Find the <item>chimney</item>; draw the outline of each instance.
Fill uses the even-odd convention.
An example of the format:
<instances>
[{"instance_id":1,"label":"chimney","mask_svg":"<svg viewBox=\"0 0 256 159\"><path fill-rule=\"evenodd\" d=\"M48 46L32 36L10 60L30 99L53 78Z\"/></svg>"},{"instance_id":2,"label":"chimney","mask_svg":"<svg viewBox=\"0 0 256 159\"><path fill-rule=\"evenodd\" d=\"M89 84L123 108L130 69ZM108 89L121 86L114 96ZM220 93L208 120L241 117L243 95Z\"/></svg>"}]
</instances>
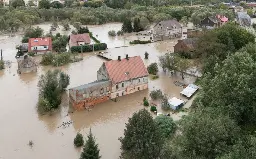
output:
<instances>
[{"instance_id":1,"label":"chimney","mask_svg":"<svg viewBox=\"0 0 256 159\"><path fill-rule=\"evenodd\" d=\"M126 56L126 60L129 60L129 57L127 53Z\"/></svg>"},{"instance_id":2,"label":"chimney","mask_svg":"<svg viewBox=\"0 0 256 159\"><path fill-rule=\"evenodd\" d=\"M121 61L121 56L118 56L118 61Z\"/></svg>"}]
</instances>

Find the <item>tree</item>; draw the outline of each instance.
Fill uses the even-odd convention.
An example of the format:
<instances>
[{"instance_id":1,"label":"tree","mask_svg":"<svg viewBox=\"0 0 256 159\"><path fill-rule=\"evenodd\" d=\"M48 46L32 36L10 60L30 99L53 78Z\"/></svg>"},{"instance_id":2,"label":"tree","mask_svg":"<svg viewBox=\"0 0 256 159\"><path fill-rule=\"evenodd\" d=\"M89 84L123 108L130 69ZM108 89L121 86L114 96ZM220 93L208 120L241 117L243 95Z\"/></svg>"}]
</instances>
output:
<instances>
[{"instance_id":1,"label":"tree","mask_svg":"<svg viewBox=\"0 0 256 159\"><path fill-rule=\"evenodd\" d=\"M63 4L58 1L54 1L49 5L53 8L55 8L59 9L64 7Z\"/></svg>"},{"instance_id":2,"label":"tree","mask_svg":"<svg viewBox=\"0 0 256 159\"><path fill-rule=\"evenodd\" d=\"M38 109L39 113L43 114L53 109L56 109L61 103L61 95L67 87L69 84L70 79L68 75L58 70L53 70L55 71L48 71L45 75L41 75L38 83L39 91L39 96Z\"/></svg>"},{"instance_id":3,"label":"tree","mask_svg":"<svg viewBox=\"0 0 256 159\"><path fill-rule=\"evenodd\" d=\"M131 33L133 30L132 23L130 19L125 19L122 26L122 31L125 32Z\"/></svg>"},{"instance_id":4,"label":"tree","mask_svg":"<svg viewBox=\"0 0 256 159\"><path fill-rule=\"evenodd\" d=\"M167 70L171 71L176 69L175 62L174 58L175 58L174 56L169 53L167 53L164 55L159 57L159 60L160 68L161 66L165 73Z\"/></svg>"},{"instance_id":5,"label":"tree","mask_svg":"<svg viewBox=\"0 0 256 159\"><path fill-rule=\"evenodd\" d=\"M161 90L159 88L158 90L154 90L150 92L150 95L151 99L155 100L163 98L163 94Z\"/></svg>"},{"instance_id":6,"label":"tree","mask_svg":"<svg viewBox=\"0 0 256 159\"><path fill-rule=\"evenodd\" d=\"M48 0L40 0L39 3L39 7L38 5L39 9L45 8L43 9L50 9L51 5L50 1Z\"/></svg>"},{"instance_id":7,"label":"tree","mask_svg":"<svg viewBox=\"0 0 256 159\"><path fill-rule=\"evenodd\" d=\"M162 137L167 138L169 138L173 136L177 128L177 126L175 122L174 122L172 118L164 115L159 115L161 116L157 116L154 120L155 121L157 125L159 130L161 131Z\"/></svg>"},{"instance_id":8,"label":"tree","mask_svg":"<svg viewBox=\"0 0 256 159\"><path fill-rule=\"evenodd\" d=\"M256 62L255 54L256 50L255 44L249 44L244 48L236 53L231 55L220 65L216 65L214 69L215 74L207 74L202 81L202 85L204 89L202 96L198 105L200 107L209 107L214 108L218 111L223 113L229 116L240 124L244 125L249 123L254 124L256 123L256 111L254 106L256 102L254 98L255 94L254 90L256 89L255 85L253 84L256 79L255 75Z\"/></svg>"},{"instance_id":9,"label":"tree","mask_svg":"<svg viewBox=\"0 0 256 159\"><path fill-rule=\"evenodd\" d=\"M65 31L71 30L70 29L69 23L68 19L64 20L63 19L62 23L61 23Z\"/></svg>"},{"instance_id":10,"label":"tree","mask_svg":"<svg viewBox=\"0 0 256 159\"><path fill-rule=\"evenodd\" d=\"M109 36L115 37L116 35L116 34L115 30L110 30L108 33Z\"/></svg>"},{"instance_id":11,"label":"tree","mask_svg":"<svg viewBox=\"0 0 256 159\"><path fill-rule=\"evenodd\" d=\"M41 27L38 27L34 28L28 28L25 32L23 39L22 38L22 43L28 43L30 37L31 38L38 38L43 36L43 29L39 28Z\"/></svg>"},{"instance_id":12,"label":"tree","mask_svg":"<svg viewBox=\"0 0 256 159\"><path fill-rule=\"evenodd\" d=\"M160 133L157 126L149 112L145 109L143 109L138 112L133 114L132 118L129 118L127 125L126 123L126 128L124 131L124 136L119 139L121 143L121 148L122 152L121 157L125 159L128 158L152 159L159 157L160 151L163 144L163 141Z\"/></svg>"},{"instance_id":13,"label":"tree","mask_svg":"<svg viewBox=\"0 0 256 159\"><path fill-rule=\"evenodd\" d=\"M77 133L76 137L74 139L74 144L76 147L80 147L83 146L84 142L83 135L79 133Z\"/></svg>"},{"instance_id":14,"label":"tree","mask_svg":"<svg viewBox=\"0 0 256 159\"><path fill-rule=\"evenodd\" d=\"M89 30L87 26L85 27L80 27L78 30L78 34L90 33L89 32Z\"/></svg>"},{"instance_id":15,"label":"tree","mask_svg":"<svg viewBox=\"0 0 256 159\"><path fill-rule=\"evenodd\" d=\"M31 7L36 6L36 5L33 0L29 0L28 2L28 6L30 6Z\"/></svg>"},{"instance_id":16,"label":"tree","mask_svg":"<svg viewBox=\"0 0 256 159\"><path fill-rule=\"evenodd\" d=\"M151 74L156 75L158 72L158 67L157 63L151 63L147 68L149 74Z\"/></svg>"},{"instance_id":17,"label":"tree","mask_svg":"<svg viewBox=\"0 0 256 159\"><path fill-rule=\"evenodd\" d=\"M188 23L188 18L189 17L186 16L182 17L181 21L186 28Z\"/></svg>"},{"instance_id":18,"label":"tree","mask_svg":"<svg viewBox=\"0 0 256 159\"><path fill-rule=\"evenodd\" d=\"M216 112L210 113L208 109L204 111L199 111L195 113L188 115L184 119L180 121L179 127L181 132L175 139L173 147L175 147L178 154L182 156L181 158L188 158L186 157L192 158L209 159L213 159L230 151L232 147L236 142L236 141L240 136L240 129L235 123L235 122L225 115L214 113Z\"/></svg>"},{"instance_id":19,"label":"tree","mask_svg":"<svg viewBox=\"0 0 256 159\"><path fill-rule=\"evenodd\" d=\"M24 0L14 0L13 2L12 0L11 6L15 8L23 6L25 6L25 4Z\"/></svg>"},{"instance_id":20,"label":"tree","mask_svg":"<svg viewBox=\"0 0 256 159\"><path fill-rule=\"evenodd\" d=\"M133 22L133 30L134 32L138 32L143 30L142 26L141 28L140 19L139 18L135 18Z\"/></svg>"},{"instance_id":21,"label":"tree","mask_svg":"<svg viewBox=\"0 0 256 159\"><path fill-rule=\"evenodd\" d=\"M96 144L96 140L91 131L91 128L90 131L87 137L89 139L87 139L85 144L83 148L83 152L81 154L80 159L99 159L102 157L99 154L100 150L98 148L98 144Z\"/></svg>"},{"instance_id":22,"label":"tree","mask_svg":"<svg viewBox=\"0 0 256 159\"><path fill-rule=\"evenodd\" d=\"M176 69L181 72L182 79L184 79L184 74L189 67L190 67L190 63L188 59L184 59L176 56L175 59Z\"/></svg>"}]
</instances>

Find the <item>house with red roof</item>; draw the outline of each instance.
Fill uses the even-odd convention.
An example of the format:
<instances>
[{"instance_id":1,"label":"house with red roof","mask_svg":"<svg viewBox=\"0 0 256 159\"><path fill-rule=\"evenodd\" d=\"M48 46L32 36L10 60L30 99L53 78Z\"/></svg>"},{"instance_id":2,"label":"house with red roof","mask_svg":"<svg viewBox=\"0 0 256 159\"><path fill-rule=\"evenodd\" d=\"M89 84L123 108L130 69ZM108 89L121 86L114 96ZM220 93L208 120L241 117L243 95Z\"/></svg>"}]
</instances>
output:
<instances>
[{"instance_id":1,"label":"house with red roof","mask_svg":"<svg viewBox=\"0 0 256 159\"><path fill-rule=\"evenodd\" d=\"M96 104L101 103L110 99L113 99L143 90L148 89L148 72L145 66L143 61L140 56L129 57L126 54L126 58L122 59L119 55L118 60L113 60L104 62L97 72L97 81L87 84L73 88L69 89L69 93L70 103L77 109L81 109L88 108Z\"/></svg>"},{"instance_id":2,"label":"house with red roof","mask_svg":"<svg viewBox=\"0 0 256 159\"><path fill-rule=\"evenodd\" d=\"M90 44L91 42L89 33L85 33L83 34L71 34L70 36L69 45L70 47L74 46L78 46L83 45Z\"/></svg>"},{"instance_id":3,"label":"house with red roof","mask_svg":"<svg viewBox=\"0 0 256 159\"><path fill-rule=\"evenodd\" d=\"M52 41L51 37L45 37L41 38L30 38L28 44L28 52L44 53L52 51Z\"/></svg>"}]
</instances>

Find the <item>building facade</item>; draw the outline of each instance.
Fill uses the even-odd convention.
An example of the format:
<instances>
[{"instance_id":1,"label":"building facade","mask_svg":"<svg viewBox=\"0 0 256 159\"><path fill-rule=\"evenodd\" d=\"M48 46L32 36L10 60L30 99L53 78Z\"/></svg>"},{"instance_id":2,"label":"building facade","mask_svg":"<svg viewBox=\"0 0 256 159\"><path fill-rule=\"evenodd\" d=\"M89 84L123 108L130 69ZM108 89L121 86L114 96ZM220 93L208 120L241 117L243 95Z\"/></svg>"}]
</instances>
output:
<instances>
[{"instance_id":1,"label":"building facade","mask_svg":"<svg viewBox=\"0 0 256 159\"><path fill-rule=\"evenodd\" d=\"M96 104L104 102L110 99L113 99L139 91L143 90L148 88L148 73L146 68L140 56L131 57L125 56L127 57L123 59L119 56L118 60L113 60L104 62L97 72L97 81L77 87L73 88L72 87L69 91L70 102L76 109L80 109L92 106Z\"/></svg>"},{"instance_id":2,"label":"building facade","mask_svg":"<svg viewBox=\"0 0 256 159\"><path fill-rule=\"evenodd\" d=\"M180 38L182 35L182 27L180 23L175 20L168 20L166 21L162 21L156 24L153 28L153 39L154 41L165 40L175 38Z\"/></svg>"}]
</instances>

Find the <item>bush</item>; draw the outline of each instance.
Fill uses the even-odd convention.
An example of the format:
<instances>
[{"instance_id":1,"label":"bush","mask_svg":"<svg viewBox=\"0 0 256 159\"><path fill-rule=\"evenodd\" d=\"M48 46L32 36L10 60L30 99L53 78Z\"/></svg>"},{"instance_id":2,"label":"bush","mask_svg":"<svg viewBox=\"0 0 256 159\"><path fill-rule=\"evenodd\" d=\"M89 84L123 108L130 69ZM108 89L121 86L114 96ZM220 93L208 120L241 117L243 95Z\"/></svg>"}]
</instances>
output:
<instances>
[{"instance_id":1,"label":"bush","mask_svg":"<svg viewBox=\"0 0 256 159\"><path fill-rule=\"evenodd\" d=\"M76 147L80 147L83 146L84 142L84 140L82 134L78 133L77 134L74 140L74 144Z\"/></svg>"},{"instance_id":2,"label":"bush","mask_svg":"<svg viewBox=\"0 0 256 159\"><path fill-rule=\"evenodd\" d=\"M98 44L101 42L96 38L93 36L92 32L89 33L90 37L91 38Z\"/></svg>"},{"instance_id":3,"label":"bush","mask_svg":"<svg viewBox=\"0 0 256 159\"><path fill-rule=\"evenodd\" d=\"M38 107L38 112L41 114L43 114L47 112L51 111L52 108L48 100L44 98L40 97L37 105Z\"/></svg>"},{"instance_id":4,"label":"bush","mask_svg":"<svg viewBox=\"0 0 256 159\"><path fill-rule=\"evenodd\" d=\"M114 36L112 37L116 36L116 32L113 30L109 31L108 34L110 36Z\"/></svg>"},{"instance_id":5,"label":"bush","mask_svg":"<svg viewBox=\"0 0 256 159\"><path fill-rule=\"evenodd\" d=\"M119 30L118 32L117 30L117 35L120 36L124 34L123 31Z\"/></svg>"},{"instance_id":6,"label":"bush","mask_svg":"<svg viewBox=\"0 0 256 159\"><path fill-rule=\"evenodd\" d=\"M0 70L4 69L4 61L2 60L0 60Z\"/></svg>"},{"instance_id":7,"label":"bush","mask_svg":"<svg viewBox=\"0 0 256 159\"><path fill-rule=\"evenodd\" d=\"M153 112L157 111L157 110L156 106L151 106L150 111Z\"/></svg>"},{"instance_id":8,"label":"bush","mask_svg":"<svg viewBox=\"0 0 256 159\"><path fill-rule=\"evenodd\" d=\"M82 47L82 51L85 52L92 52L93 50L93 45L82 45L84 46L75 46L71 47L71 52L80 52L81 54L81 47ZM100 43L98 44L94 44L94 51L105 50L107 49L107 44L105 43Z\"/></svg>"},{"instance_id":9,"label":"bush","mask_svg":"<svg viewBox=\"0 0 256 159\"><path fill-rule=\"evenodd\" d=\"M145 106L149 106L149 104L148 100L144 100L143 105Z\"/></svg>"},{"instance_id":10,"label":"bush","mask_svg":"<svg viewBox=\"0 0 256 159\"><path fill-rule=\"evenodd\" d=\"M161 103L161 108L164 110L170 110L170 106L169 105L167 96L163 96Z\"/></svg>"},{"instance_id":11,"label":"bush","mask_svg":"<svg viewBox=\"0 0 256 159\"><path fill-rule=\"evenodd\" d=\"M150 96L153 100L162 99L163 97L162 91L159 89L158 90L154 90L150 92Z\"/></svg>"},{"instance_id":12,"label":"bush","mask_svg":"<svg viewBox=\"0 0 256 159\"><path fill-rule=\"evenodd\" d=\"M160 77L158 75L154 75L150 78L152 78L152 80L158 79Z\"/></svg>"},{"instance_id":13,"label":"bush","mask_svg":"<svg viewBox=\"0 0 256 159\"><path fill-rule=\"evenodd\" d=\"M33 57L34 55L35 57L35 52L28 52L28 55Z\"/></svg>"},{"instance_id":14,"label":"bush","mask_svg":"<svg viewBox=\"0 0 256 159\"><path fill-rule=\"evenodd\" d=\"M149 74L151 74L156 75L158 72L158 68L157 63L153 63L151 64L147 67L147 69Z\"/></svg>"},{"instance_id":15,"label":"bush","mask_svg":"<svg viewBox=\"0 0 256 159\"><path fill-rule=\"evenodd\" d=\"M56 55L55 55L53 59L52 64L54 66L62 66L71 62L71 58L70 53L61 53Z\"/></svg>"},{"instance_id":16,"label":"bush","mask_svg":"<svg viewBox=\"0 0 256 159\"><path fill-rule=\"evenodd\" d=\"M160 132L161 132L162 136L163 137L168 139L168 138L172 137L175 133L177 129L177 125L176 124L171 117L166 116L162 115L163 116L157 116L154 120L158 127Z\"/></svg>"},{"instance_id":17,"label":"bush","mask_svg":"<svg viewBox=\"0 0 256 159\"><path fill-rule=\"evenodd\" d=\"M256 23L253 23L252 26L255 30L256 28Z\"/></svg>"},{"instance_id":18,"label":"bush","mask_svg":"<svg viewBox=\"0 0 256 159\"><path fill-rule=\"evenodd\" d=\"M131 41L130 44L146 44L151 43L151 40L144 41L138 40L133 40L135 41Z\"/></svg>"},{"instance_id":19,"label":"bush","mask_svg":"<svg viewBox=\"0 0 256 159\"><path fill-rule=\"evenodd\" d=\"M28 43L29 41L29 37L23 37L22 39L22 43Z\"/></svg>"},{"instance_id":20,"label":"bush","mask_svg":"<svg viewBox=\"0 0 256 159\"><path fill-rule=\"evenodd\" d=\"M147 98L145 96L143 99L143 102L147 100Z\"/></svg>"},{"instance_id":21,"label":"bush","mask_svg":"<svg viewBox=\"0 0 256 159\"><path fill-rule=\"evenodd\" d=\"M54 54L50 53L48 54L44 54L42 57L41 64L44 65L51 65L53 61L54 57Z\"/></svg>"}]
</instances>

